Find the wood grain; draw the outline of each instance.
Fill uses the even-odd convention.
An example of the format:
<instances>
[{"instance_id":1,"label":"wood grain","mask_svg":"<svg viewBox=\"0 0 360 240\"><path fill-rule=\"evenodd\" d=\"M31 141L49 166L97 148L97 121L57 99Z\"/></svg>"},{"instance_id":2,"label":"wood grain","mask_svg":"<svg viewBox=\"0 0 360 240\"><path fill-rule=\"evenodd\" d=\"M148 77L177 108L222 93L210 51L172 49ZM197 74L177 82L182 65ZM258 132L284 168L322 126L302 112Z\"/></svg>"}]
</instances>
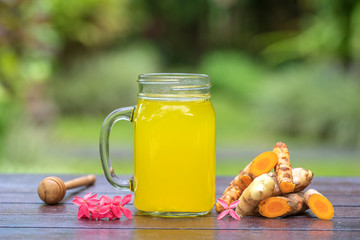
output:
<instances>
[{"instance_id":1,"label":"wood grain","mask_svg":"<svg viewBox=\"0 0 360 240\"><path fill-rule=\"evenodd\" d=\"M307 231L300 231L266 230L255 230L251 229L247 230L195 230L165 229L139 229L135 230L131 229L63 229L59 228L42 231L44 229L32 228L18 228L14 229L0 229L0 235L5 239L28 239L30 235L40 237L37 239L49 239L49 234L53 240L61 239L83 239L83 237L91 235L90 239L114 239L114 238L123 240L142 239L158 239L156 240L167 239L177 240L190 239L194 240L203 239L274 239L278 240L301 239L337 239L358 240L360 235L359 231L319 231L315 230Z\"/></svg>"},{"instance_id":2,"label":"wood grain","mask_svg":"<svg viewBox=\"0 0 360 240\"><path fill-rule=\"evenodd\" d=\"M77 207L72 204L59 204L55 207L44 204L40 204L23 203L21 206L21 214L33 215L38 214L40 215L45 214L57 214L66 215L69 217L74 217L74 212L77 212ZM360 207L335 207L335 217L348 218L360 218ZM2 203L0 206L0 215L7 214L17 214L19 210L13 206L17 204L11 203ZM140 215L142 214L137 214L136 210L132 204L125 205L135 215ZM218 216L214 208L211 213L203 217L212 217L216 218ZM310 210L306 211L307 216L311 216L315 218L315 215L311 214Z\"/></svg>"},{"instance_id":3,"label":"wood grain","mask_svg":"<svg viewBox=\"0 0 360 240\"><path fill-rule=\"evenodd\" d=\"M42 179L49 175L24 175L0 174L0 239L37 239L46 238L59 239L78 238L101 239L105 238L132 239L233 239L245 238L249 239L270 238L278 240L285 239L360 239L360 178L314 178L310 187L316 189L322 193L335 205L335 216L332 221L319 220L308 210L305 214L288 218L270 219L258 217L245 217L240 221L236 221L228 217L217 221L217 214L214 210L208 215L197 218L184 218L174 219L143 216L135 210L132 200L127 206L135 216L131 221L125 218L118 220L101 220L77 219L77 207L70 202L76 196L82 196L89 192L113 196L118 195L123 196L131 192L121 192L111 187L103 176L98 176L95 184L91 187L68 190L63 203L52 206L44 205L37 195L37 186ZM228 177L218 177L216 187L216 197L220 197L223 191L232 178ZM77 175L63 175L59 177L65 181L78 177Z\"/></svg>"}]
</instances>

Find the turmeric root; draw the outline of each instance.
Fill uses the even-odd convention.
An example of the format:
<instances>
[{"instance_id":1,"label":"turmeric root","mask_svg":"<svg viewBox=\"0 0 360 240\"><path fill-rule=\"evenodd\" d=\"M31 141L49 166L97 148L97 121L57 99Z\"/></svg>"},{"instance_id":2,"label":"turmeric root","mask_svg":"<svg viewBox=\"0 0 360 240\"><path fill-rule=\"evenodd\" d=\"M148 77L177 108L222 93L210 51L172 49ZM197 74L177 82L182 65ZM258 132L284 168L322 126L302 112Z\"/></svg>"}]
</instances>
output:
<instances>
[{"instance_id":1,"label":"turmeric root","mask_svg":"<svg viewBox=\"0 0 360 240\"><path fill-rule=\"evenodd\" d=\"M252 178L247 174L243 171L242 171L233 179L225 190L221 198L219 198L223 200L229 205L233 202L237 200L248 185L252 182ZM217 202L216 205L216 211L220 213L225 209Z\"/></svg>"},{"instance_id":2,"label":"turmeric root","mask_svg":"<svg viewBox=\"0 0 360 240\"><path fill-rule=\"evenodd\" d=\"M313 172L307 169L301 168L294 168L293 170L292 168L293 182L295 186L294 188L294 192L299 192L305 189L310 183L311 182L314 175Z\"/></svg>"},{"instance_id":3,"label":"turmeric root","mask_svg":"<svg viewBox=\"0 0 360 240\"><path fill-rule=\"evenodd\" d=\"M304 193L301 192L297 193L293 193L282 196L272 197L267 198L261 201L258 206L258 210L261 215L269 218L282 217L299 214L303 212L309 208L304 201Z\"/></svg>"},{"instance_id":4,"label":"turmeric root","mask_svg":"<svg viewBox=\"0 0 360 240\"><path fill-rule=\"evenodd\" d=\"M293 177L293 181L295 186L293 192L299 192L305 189L310 183L313 177L313 173L310 170L302 168L293 168L292 171ZM277 196L282 195L282 193L277 182L276 182L275 186L272 196ZM276 176L275 173L271 172L268 174L276 181Z\"/></svg>"},{"instance_id":5,"label":"turmeric root","mask_svg":"<svg viewBox=\"0 0 360 240\"><path fill-rule=\"evenodd\" d=\"M243 191L248 187L255 177L259 176L270 171L274 167L277 162L277 155L273 152L269 151L263 153L259 155L250 163L233 179L225 190L221 198L223 200L228 204L230 204L235 201L238 200ZM221 212L225 209L218 203L216 203L216 212Z\"/></svg>"},{"instance_id":6,"label":"turmeric root","mask_svg":"<svg viewBox=\"0 0 360 240\"><path fill-rule=\"evenodd\" d=\"M282 195L282 193L277 182L276 178L276 174L273 172L269 172L268 175L274 180L275 184L273 192L271 196L278 196Z\"/></svg>"},{"instance_id":7,"label":"turmeric root","mask_svg":"<svg viewBox=\"0 0 360 240\"><path fill-rule=\"evenodd\" d=\"M236 212L239 216L254 215L257 207L260 201L267 198L271 196L274 190L275 182L272 177L271 178L268 174L264 174L254 179L254 181L246 188L242 194L239 199L240 201L236 208Z\"/></svg>"},{"instance_id":8,"label":"turmeric root","mask_svg":"<svg viewBox=\"0 0 360 240\"><path fill-rule=\"evenodd\" d=\"M293 177L291 169L290 160L290 155L287 147L285 143L279 142L274 146L273 152L277 153L278 158L278 162L275 167L275 171L277 180L278 185L279 183L280 190L284 193L289 193L294 191L295 186L293 182Z\"/></svg>"},{"instance_id":9,"label":"turmeric root","mask_svg":"<svg viewBox=\"0 0 360 240\"><path fill-rule=\"evenodd\" d=\"M306 203L314 214L320 219L326 220L330 220L333 218L334 214L334 210L333 206L329 200L324 196L317 191L313 189L310 189L305 192L304 199L305 203Z\"/></svg>"}]
</instances>

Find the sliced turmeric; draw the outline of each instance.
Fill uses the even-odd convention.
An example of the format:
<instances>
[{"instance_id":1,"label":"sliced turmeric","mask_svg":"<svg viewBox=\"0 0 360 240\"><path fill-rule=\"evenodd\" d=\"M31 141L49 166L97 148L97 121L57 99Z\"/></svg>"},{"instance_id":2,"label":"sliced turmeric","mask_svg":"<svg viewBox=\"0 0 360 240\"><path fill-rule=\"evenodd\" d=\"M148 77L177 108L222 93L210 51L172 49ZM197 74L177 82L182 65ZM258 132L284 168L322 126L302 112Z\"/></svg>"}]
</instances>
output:
<instances>
[{"instance_id":1,"label":"sliced turmeric","mask_svg":"<svg viewBox=\"0 0 360 240\"><path fill-rule=\"evenodd\" d=\"M293 181L295 186L293 192L299 192L305 189L310 183L313 177L313 173L310 170L302 168L293 168L292 171L293 177ZM272 196L277 196L282 195L282 193L277 182L276 182L275 187ZM269 175L270 176L276 181L276 175L272 172L270 172Z\"/></svg>"},{"instance_id":2,"label":"sliced turmeric","mask_svg":"<svg viewBox=\"0 0 360 240\"><path fill-rule=\"evenodd\" d=\"M233 179L225 190L221 198L223 200L228 204L230 204L235 201L238 200L244 190L250 185L254 178L270 171L276 164L278 160L277 155L273 152L269 151L263 153L259 155L255 158ZM225 209L218 203L216 203L216 211L221 212Z\"/></svg>"},{"instance_id":3,"label":"sliced turmeric","mask_svg":"<svg viewBox=\"0 0 360 240\"><path fill-rule=\"evenodd\" d=\"M275 152L269 151L267 152L262 153L255 158L253 160L250 164L249 169L250 167L249 173L253 175L255 177L257 177L265 173L267 173L272 170L278 161L277 156L277 155L273 153Z\"/></svg>"},{"instance_id":4,"label":"sliced turmeric","mask_svg":"<svg viewBox=\"0 0 360 240\"><path fill-rule=\"evenodd\" d=\"M304 200L314 214L320 219L326 220L330 220L333 218L334 214L334 210L333 206L329 200L324 196L317 191L313 189L310 189L306 191L304 196Z\"/></svg>"},{"instance_id":5,"label":"sliced turmeric","mask_svg":"<svg viewBox=\"0 0 360 240\"><path fill-rule=\"evenodd\" d=\"M269 197L270 197L274 189L275 183L272 177L271 178L268 174L264 174L254 179L254 181L246 188L242 194L239 199L239 203L236 208L236 212L240 217L245 216L254 215L256 211L255 211L260 201Z\"/></svg>"},{"instance_id":6,"label":"sliced turmeric","mask_svg":"<svg viewBox=\"0 0 360 240\"><path fill-rule=\"evenodd\" d=\"M273 152L277 153L278 158L278 162L275 167L275 172L278 184L282 193L289 193L294 191L295 185L293 181L293 177L291 167L290 160L290 156L288 148L285 143L279 142L274 146Z\"/></svg>"},{"instance_id":7,"label":"sliced turmeric","mask_svg":"<svg viewBox=\"0 0 360 240\"><path fill-rule=\"evenodd\" d=\"M283 217L299 214L304 212L308 208L304 201L304 193L300 192L298 193L293 193L282 196L270 197L261 201L258 206L258 210L261 215L268 218Z\"/></svg>"}]
</instances>

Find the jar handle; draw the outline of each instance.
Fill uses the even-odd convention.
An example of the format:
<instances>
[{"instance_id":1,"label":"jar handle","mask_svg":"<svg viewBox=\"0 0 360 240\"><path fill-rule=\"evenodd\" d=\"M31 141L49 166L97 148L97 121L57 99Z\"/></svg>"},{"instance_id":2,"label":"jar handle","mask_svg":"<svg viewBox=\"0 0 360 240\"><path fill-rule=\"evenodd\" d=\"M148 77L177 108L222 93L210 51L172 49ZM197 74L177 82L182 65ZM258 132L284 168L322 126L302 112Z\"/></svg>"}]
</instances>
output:
<instances>
[{"instance_id":1,"label":"jar handle","mask_svg":"<svg viewBox=\"0 0 360 240\"><path fill-rule=\"evenodd\" d=\"M100 151L100 156L102 165L106 178L110 184L119 189L124 190L129 190L133 191L133 178L127 180L119 179L116 174L112 166L111 161L109 154L109 138L111 130L113 126L117 121L121 120L125 120L131 122L133 121L133 117L136 106L131 106L129 107L120 108L110 113L106 118L103 123L101 128L99 145Z\"/></svg>"}]
</instances>

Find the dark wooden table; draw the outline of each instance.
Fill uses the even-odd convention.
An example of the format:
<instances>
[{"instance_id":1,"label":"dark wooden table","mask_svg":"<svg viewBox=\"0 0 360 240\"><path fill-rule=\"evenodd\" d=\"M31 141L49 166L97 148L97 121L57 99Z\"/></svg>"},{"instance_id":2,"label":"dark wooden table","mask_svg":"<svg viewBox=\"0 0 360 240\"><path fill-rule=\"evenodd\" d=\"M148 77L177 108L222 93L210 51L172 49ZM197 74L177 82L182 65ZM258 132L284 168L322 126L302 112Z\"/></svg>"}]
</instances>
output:
<instances>
[{"instance_id":1,"label":"dark wooden table","mask_svg":"<svg viewBox=\"0 0 360 240\"><path fill-rule=\"evenodd\" d=\"M284 239L288 240L297 239L360 239L360 178L328 178L314 177L311 187L325 194L335 207L335 216L331 221L319 220L308 210L304 215L278 219L269 219L257 217L244 217L240 222L228 217L218 221L216 211L205 216L196 218L157 218L139 215L134 208L131 201L128 207L135 216L131 221L123 217L119 220L101 220L77 219L77 207L70 202L76 196L82 196L90 191L99 195L123 196L129 193L116 190L107 183L104 177L99 176L95 185L88 188L82 188L68 191L62 204L51 206L43 204L37 195L37 186L46 175L14 175L0 174L0 239L64 239L73 238L96 239L110 238L115 239L219 239L272 239L279 240ZM218 198L232 177L218 177L216 194ZM69 180L77 176L64 175L60 176L64 181Z\"/></svg>"}]
</instances>

